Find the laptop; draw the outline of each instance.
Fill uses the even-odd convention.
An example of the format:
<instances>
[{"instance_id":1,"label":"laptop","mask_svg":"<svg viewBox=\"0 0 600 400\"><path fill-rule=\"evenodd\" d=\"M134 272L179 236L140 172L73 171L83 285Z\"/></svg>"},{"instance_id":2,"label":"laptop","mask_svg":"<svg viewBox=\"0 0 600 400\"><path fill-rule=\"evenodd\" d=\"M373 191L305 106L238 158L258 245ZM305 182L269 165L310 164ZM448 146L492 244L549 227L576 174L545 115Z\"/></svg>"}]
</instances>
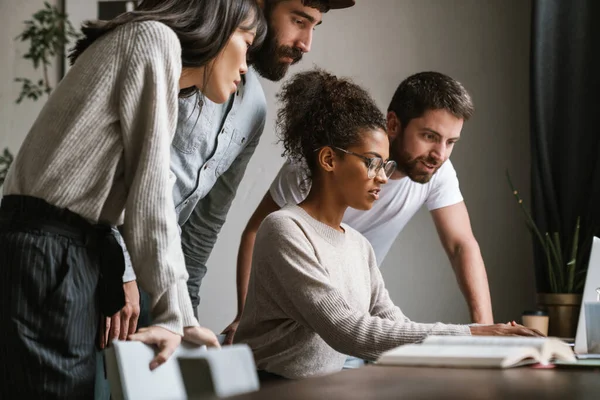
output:
<instances>
[{"instance_id":1,"label":"laptop","mask_svg":"<svg viewBox=\"0 0 600 400\"><path fill-rule=\"evenodd\" d=\"M590 257L584 290L582 298L582 304L580 310L579 319L576 332L574 351L578 359L600 359L600 354L594 354L588 353L585 316L584 307L585 302L589 302L598 301L596 289L600 287L600 238L594 236Z\"/></svg>"}]
</instances>

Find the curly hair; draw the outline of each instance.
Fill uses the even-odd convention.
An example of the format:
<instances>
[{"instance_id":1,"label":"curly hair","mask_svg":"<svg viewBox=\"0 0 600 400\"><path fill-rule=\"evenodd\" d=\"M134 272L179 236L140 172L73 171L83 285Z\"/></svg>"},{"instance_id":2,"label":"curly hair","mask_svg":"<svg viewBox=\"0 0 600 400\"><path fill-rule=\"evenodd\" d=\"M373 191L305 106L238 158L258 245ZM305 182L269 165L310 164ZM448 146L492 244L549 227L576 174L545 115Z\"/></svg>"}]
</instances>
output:
<instances>
[{"instance_id":1,"label":"curly hair","mask_svg":"<svg viewBox=\"0 0 600 400\"><path fill-rule=\"evenodd\" d=\"M402 125L407 126L412 119L421 118L426 111L444 109L456 117L466 121L473 115L474 107L470 95L461 83L442 73L429 71L415 74L410 76L399 84L387 110L395 112Z\"/></svg>"},{"instance_id":2,"label":"curly hair","mask_svg":"<svg viewBox=\"0 0 600 400\"><path fill-rule=\"evenodd\" d=\"M284 147L283 155L296 162L305 162L311 174L315 172L317 155L315 150L325 146L336 146L344 149L362 143L361 133L365 130L381 129L386 132L386 119L366 90L346 78L340 78L320 69L295 74L282 88L276 97L282 104L277 113L276 126L278 136Z\"/></svg>"}]
</instances>

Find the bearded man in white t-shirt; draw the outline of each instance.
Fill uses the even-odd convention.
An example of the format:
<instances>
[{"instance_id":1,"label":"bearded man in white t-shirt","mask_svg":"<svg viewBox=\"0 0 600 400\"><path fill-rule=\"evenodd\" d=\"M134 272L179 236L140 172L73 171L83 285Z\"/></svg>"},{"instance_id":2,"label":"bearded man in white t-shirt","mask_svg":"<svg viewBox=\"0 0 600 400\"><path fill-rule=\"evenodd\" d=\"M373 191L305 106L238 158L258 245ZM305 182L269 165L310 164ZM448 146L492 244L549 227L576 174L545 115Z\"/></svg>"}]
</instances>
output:
<instances>
[{"instance_id":1,"label":"bearded man in white t-shirt","mask_svg":"<svg viewBox=\"0 0 600 400\"><path fill-rule=\"evenodd\" d=\"M390 158L397 162L397 170L379 194L379 199L370 211L346 210L343 221L363 234L373 246L378 264L382 263L397 236L417 211L425 204L430 210L442 244L454 269L460 287L469 306L472 322L492 325L493 320L487 275L478 244L472 232L469 216L460 191L456 173L449 159L455 144L459 139L463 124L473 114L473 105L469 94L459 82L443 74L435 72L422 72L409 77L399 85L388 108L387 121L387 130L390 141ZM253 247L256 233L261 222L270 213L279 209L287 203L301 203L308 192L310 180L305 179L307 169L286 161L244 230L238 255L237 275L238 313L234 321L226 329L226 344L231 342L243 310L250 273Z\"/></svg>"}]
</instances>

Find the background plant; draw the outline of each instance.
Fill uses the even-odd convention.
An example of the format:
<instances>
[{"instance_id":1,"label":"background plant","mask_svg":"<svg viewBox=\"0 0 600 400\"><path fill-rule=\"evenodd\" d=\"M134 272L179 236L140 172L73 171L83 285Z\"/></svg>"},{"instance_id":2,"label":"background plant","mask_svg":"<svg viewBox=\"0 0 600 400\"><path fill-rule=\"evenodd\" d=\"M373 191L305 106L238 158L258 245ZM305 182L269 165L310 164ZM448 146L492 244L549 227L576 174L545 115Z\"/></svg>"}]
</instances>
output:
<instances>
[{"instance_id":1,"label":"background plant","mask_svg":"<svg viewBox=\"0 0 600 400\"><path fill-rule=\"evenodd\" d=\"M558 232L546 232L542 233L538 228L529 210L524 206L523 201L513 184L508 170L506 172L508 183L517 202L524 215L527 226L537 241L544 253L545 259L546 272L551 293L580 293L583 289L587 269L578 251L580 240L581 220L578 216L573 232L573 236L566 242L568 246L564 248L565 239L561 238Z\"/></svg>"},{"instance_id":2,"label":"background plant","mask_svg":"<svg viewBox=\"0 0 600 400\"><path fill-rule=\"evenodd\" d=\"M35 70L41 67L42 71L42 77L36 81L23 77L19 77L14 80L22 84L21 91L15 103L20 103L24 99L37 100L45 94L48 95L52 90L49 79L48 68L56 56L63 57L65 46L80 36L69 21L67 14L47 2L43 2L45 7L33 14L31 19L24 21L25 30L15 38L24 42L29 41L29 48L22 58L31 60Z\"/></svg>"},{"instance_id":3,"label":"background plant","mask_svg":"<svg viewBox=\"0 0 600 400\"><path fill-rule=\"evenodd\" d=\"M45 94L49 95L53 88L50 84L48 68L58 55L60 61L64 58L64 49L72 40L76 40L80 35L73 27L69 21L66 13L60 11L57 7L44 2L44 8L33 14L31 19L24 21L25 29L14 39L29 43L29 49L22 57L31 61L35 70L42 69L42 77L36 81L23 77L15 78L15 81L21 83L21 90L16 101L17 105L25 99L37 100ZM3 184L8 170L14 158L9 149L5 148L0 157L0 188Z\"/></svg>"}]
</instances>

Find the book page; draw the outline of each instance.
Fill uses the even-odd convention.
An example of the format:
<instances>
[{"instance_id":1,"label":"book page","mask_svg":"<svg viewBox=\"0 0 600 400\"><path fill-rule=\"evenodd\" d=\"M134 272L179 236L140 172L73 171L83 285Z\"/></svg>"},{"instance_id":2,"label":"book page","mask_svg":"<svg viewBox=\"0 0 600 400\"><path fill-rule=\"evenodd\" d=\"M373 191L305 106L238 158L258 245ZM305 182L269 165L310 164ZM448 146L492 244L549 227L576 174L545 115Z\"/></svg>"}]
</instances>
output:
<instances>
[{"instance_id":1,"label":"book page","mask_svg":"<svg viewBox=\"0 0 600 400\"><path fill-rule=\"evenodd\" d=\"M479 352L482 347L487 348L492 348L494 347L502 349L513 348L528 348L535 349L539 354L539 361L543 363L547 363L554 359L559 359L574 362L575 358L573 352L567 344L555 338L540 338L520 337L498 336L431 336L423 341L422 346L426 347L433 346L459 346L476 347Z\"/></svg>"},{"instance_id":2,"label":"book page","mask_svg":"<svg viewBox=\"0 0 600 400\"><path fill-rule=\"evenodd\" d=\"M544 346L542 350L540 359L545 362L549 362L553 360L560 360L564 362L569 362L573 363L576 362L576 357L569 345L564 342L560 340L551 338L547 342Z\"/></svg>"},{"instance_id":3,"label":"book page","mask_svg":"<svg viewBox=\"0 0 600 400\"><path fill-rule=\"evenodd\" d=\"M384 353L377 362L378 364L401 365L415 365L453 367L498 367L502 368L529 363L539 362L537 351L530 347L513 347L505 348L497 346L485 347L466 345L445 345L404 345Z\"/></svg>"},{"instance_id":4,"label":"book page","mask_svg":"<svg viewBox=\"0 0 600 400\"><path fill-rule=\"evenodd\" d=\"M509 336L430 336L422 342L422 345L445 345L456 346L460 345L477 346L519 347L530 347L538 349L540 351L550 339L546 338L536 338Z\"/></svg>"}]
</instances>

